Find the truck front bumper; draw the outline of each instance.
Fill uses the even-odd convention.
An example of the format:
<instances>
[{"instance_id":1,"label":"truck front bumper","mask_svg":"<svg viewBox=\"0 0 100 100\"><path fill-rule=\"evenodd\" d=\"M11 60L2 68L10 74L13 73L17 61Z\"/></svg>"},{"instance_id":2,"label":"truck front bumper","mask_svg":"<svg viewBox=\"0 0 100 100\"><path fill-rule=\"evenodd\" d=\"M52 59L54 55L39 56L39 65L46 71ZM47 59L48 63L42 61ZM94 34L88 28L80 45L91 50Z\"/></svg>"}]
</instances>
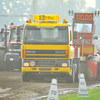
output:
<instances>
[{"instance_id":1,"label":"truck front bumper","mask_svg":"<svg viewBox=\"0 0 100 100\"><path fill-rule=\"evenodd\" d=\"M42 74L46 73L50 74L57 73L63 73L67 74L71 76L72 74L72 70L68 67L63 67L65 68L61 67L22 67L22 72L23 74L28 73L33 73Z\"/></svg>"}]
</instances>

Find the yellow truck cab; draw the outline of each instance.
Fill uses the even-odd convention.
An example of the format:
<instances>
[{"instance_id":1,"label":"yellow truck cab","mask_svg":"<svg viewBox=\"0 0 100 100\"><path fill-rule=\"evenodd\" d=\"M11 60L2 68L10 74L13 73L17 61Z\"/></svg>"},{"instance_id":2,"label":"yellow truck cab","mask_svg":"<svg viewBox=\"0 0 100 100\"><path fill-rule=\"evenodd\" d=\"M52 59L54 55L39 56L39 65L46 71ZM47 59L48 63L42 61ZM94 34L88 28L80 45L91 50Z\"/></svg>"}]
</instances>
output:
<instances>
[{"instance_id":1,"label":"yellow truck cab","mask_svg":"<svg viewBox=\"0 0 100 100\"><path fill-rule=\"evenodd\" d=\"M45 77L51 76L52 77L58 76L63 77L66 79L66 82L73 82L78 80L78 77L79 71L77 67L77 60L75 63L74 58L74 54L73 39L71 31L71 26L64 18L63 23L58 22L60 21L60 15L34 15L34 22L32 23L31 19L26 23L24 27L23 40L21 48L22 67L22 80L25 81L31 81L29 80L38 78L41 79Z\"/></svg>"}]
</instances>

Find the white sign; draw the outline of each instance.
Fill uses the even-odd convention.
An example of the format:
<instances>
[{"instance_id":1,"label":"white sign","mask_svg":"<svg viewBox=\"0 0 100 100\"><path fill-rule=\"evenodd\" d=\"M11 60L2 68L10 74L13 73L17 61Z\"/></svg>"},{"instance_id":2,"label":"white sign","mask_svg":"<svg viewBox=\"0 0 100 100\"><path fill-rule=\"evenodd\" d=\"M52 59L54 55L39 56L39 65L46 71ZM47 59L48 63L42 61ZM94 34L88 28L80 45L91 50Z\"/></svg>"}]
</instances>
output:
<instances>
[{"instance_id":1,"label":"white sign","mask_svg":"<svg viewBox=\"0 0 100 100\"><path fill-rule=\"evenodd\" d=\"M10 57L10 61L13 61L15 59L11 58Z\"/></svg>"},{"instance_id":2,"label":"white sign","mask_svg":"<svg viewBox=\"0 0 100 100\"><path fill-rule=\"evenodd\" d=\"M80 74L79 81L79 86L78 97L89 97L88 94L87 88L84 76L84 74Z\"/></svg>"},{"instance_id":3,"label":"white sign","mask_svg":"<svg viewBox=\"0 0 100 100\"><path fill-rule=\"evenodd\" d=\"M57 79L52 79L51 85L49 93L48 98L47 100L60 100L58 98L58 94L57 83Z\"/></svg>"}]
</instances>

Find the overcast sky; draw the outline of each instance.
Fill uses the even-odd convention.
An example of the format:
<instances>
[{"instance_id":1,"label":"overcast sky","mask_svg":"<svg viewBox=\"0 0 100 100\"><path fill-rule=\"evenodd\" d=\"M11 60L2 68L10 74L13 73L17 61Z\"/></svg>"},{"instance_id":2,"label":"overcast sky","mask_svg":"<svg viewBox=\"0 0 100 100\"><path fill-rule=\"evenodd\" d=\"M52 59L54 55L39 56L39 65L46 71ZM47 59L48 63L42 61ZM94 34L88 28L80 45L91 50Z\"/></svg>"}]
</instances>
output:
<instances>
[{"instance_id":1,"label":"overcast sky","mask_svg":"<svg viewBox=\"0 0 100 100\"><path fill-rule=\"evenodd\" d=\"M72 20L73 16L69 16L68 14L68 10L74 10L74 12L88 12L92 13L93 11L93 14L95 10L100 10L100 0L0 0L1 1L0 6L0 15L25 15L42 14L59 14L61 17L61 21L63 21L63 18L66 18L68 22L72 23ZM19 25L24 24L27 19L31 17L30 16L28 17L20 17L22 16L16 17L8 17L0 16L0 28L4 27L4 23L5 24L8 26L10 22L12 22L16 24L14 25ZM100 28L99 21L100 17L95 17L96 31L96 35L99 35L99 26Z\"/></svg>"}]
</instances>

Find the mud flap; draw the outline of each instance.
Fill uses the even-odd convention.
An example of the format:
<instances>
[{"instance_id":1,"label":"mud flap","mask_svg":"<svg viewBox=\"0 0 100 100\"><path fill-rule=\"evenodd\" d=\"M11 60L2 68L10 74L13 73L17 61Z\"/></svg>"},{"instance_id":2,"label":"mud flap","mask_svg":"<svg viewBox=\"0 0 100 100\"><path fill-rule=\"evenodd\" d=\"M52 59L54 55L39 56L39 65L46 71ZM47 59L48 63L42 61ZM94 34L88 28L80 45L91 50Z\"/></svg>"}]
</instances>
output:
<instances>
[{"instance_id":1,"label":"mud flap","mask_svg":"<svg viewBox=\"0 0 100 100\"><path fill-rule=\"evenodd\" d=\"M76 65L75 71L76 69L75 74L75 81L78 82L79 81L80 69L80 58L74 58L74 61Z\"/></svg>"},{"instance_id":2,"label":"mud flap","mask_svg":"<svg viewBox=\"0 0 100 100\"><path fill-rule=\"evenodd\" d=\"M95 80L100 81L100 62L97 62L97 79Z\"/></svg>"},{"instance_id":3,"label":"mud flap","mask_svg":"<svg viewBox=\"0 0 100 100\"><path fill-rule=\"evenodd\" d=\"M72 76L68 75L66 75L66 82L69 83L73 83L75 80L75 66L76 65L72 64L73 68L72 66Z\"/></svg>"}]
</instances>

